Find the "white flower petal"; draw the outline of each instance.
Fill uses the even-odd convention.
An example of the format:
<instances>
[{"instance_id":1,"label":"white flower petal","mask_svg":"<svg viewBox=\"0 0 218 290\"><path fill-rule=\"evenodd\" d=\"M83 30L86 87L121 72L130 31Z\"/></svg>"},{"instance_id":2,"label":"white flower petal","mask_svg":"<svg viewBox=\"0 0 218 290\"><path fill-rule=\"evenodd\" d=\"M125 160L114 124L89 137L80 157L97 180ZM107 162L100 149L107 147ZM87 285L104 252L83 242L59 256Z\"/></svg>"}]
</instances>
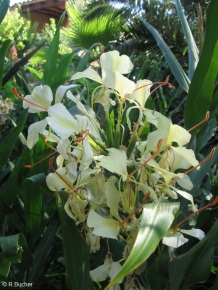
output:
<instances>
[{"instance_id":1,"label":"white flower petal","mask_svg":"<svg viewBox=\"0 0 218 290\"><path fill-rule=\"evenodd\" d=\"M193 207L193 210L195 210L195 207L193 197L192 195L184 191L177 189L173 187L172 187L177 193L191 202Z\"/></svg>"},{"instance_id":2,"label":"white flower petal","mask_svg":"<svg viewBox=\"0 0 218 290\"><path fill-rule=\"evenodd\" d=\"M168 246L173 248L177 248L181 246L187 242L189 240L185 238L181 233L176 231L177 232L174 232L168 231L162 241L163 243L164 244Z\"/></svg>"},{"instance_id":3,"label":"white flower petal","mask_svg":"<svg viewBox=\"0 0 218 290\"><path fill-rule=\"evenodd\" d=\"M80 164L80 168L78 168L82 171L88 168L91 163L93 159L93 153L92 148L90 144L87 139L84 139L82 143L83 145L83 153L82 158Z\"/></svg>"},{"instance_id":4,"label":"white flower petal","mask_svg":"<svg viewBox=\"0 0 218 290\"><path fill-rule=\"evenodd\" d=\"M60 140L60 141L57 146L57 150L60 154L61 155L65 158L63 159L67 159L65 160L69 159L69 154L71 151L71 143L69 139L63 139L65 140Z\"/></svg>"},{"instance_id":5,"label":"white flower petal","mask_svg":"<svg viewBox=\"0 0 218 290\"><path fill-rule=\"evenodd\" d=\"M198 229L184 230L186 229L180 229L180 233L181 232L188 235L192 236L200 240L202 240L205 236L205 234L202 230Z\"/></svg>"},{"instance_id":6,"label":"white flower petal","mask_svg":"<svg viewBox=\"0 0 218 290\"><path fill-rule=\"evenodd\" d=\"M110 266L108 271L108 275L109 275L111 280L113 280L116 276L120 270L122 266L121 266L119 262L112 262ZM118 282L119 283L120 283L124 280L123 279Z\"/></svg>"},{"instance_id":7,"label":"white flower petal","mask_svg":"<svg viewBox=\"0 0 218 290\"><path fill-rule=\"evenodd\" d=\"M53 97L52 92L49 86L45 85L43 86L36 86L33 90L31 95L27 95L24 99L31 101L34 104L41 106L43 108L40 108L29 103L24 100L23 103L23 107L24 109L28 108L28 112L31 113L35 113L45 111L51 106L51 101L52 103Z\"/></svg>"},{"instance_id":8,"label":"white flower petal","mask_svg":"<svg viewBox=\"0 0 218 290\"><path fill-rule=\"evenodd\" d=\"M146 118L147 121L152 124L156 127L158 126L158 121L161 116L162 116L162 114L156 111L147 109L144 109L144 114Z\"/></svg>"},{"instance_id":9,"label":"white flower petal","mask_svg":"<svg viewBox=\"0 0 218 290\"><path fill-rule=\"evenodd\" d=\"M104 167L104 168L113 173L116 173L122 176L123 181L125 181L126 180L128 176L127 167L127 159L126 152L122 150L114 148L113 148L108 149L108 150L110 154L109 156L100 155L95 157L96 160L99 161L100 166Z\"/></svg>"},{"instance_id":10,"label":"white flower petal","mask_svg":"<svg viewBox=\"0 0 218 290\"><path fill-rule=\"evenodd\" d=\"M173 142L177 142L179 146L183 146L190 142L191 136L191 134L186 130L182 127L178 125L175 125L171 124L170 131L170 133L167 140L167 144L172 144Z\"/></svg>"},{"instance_id":11,"label":"white flower petal","mask_svg":"<svg viewBox=\"0 0 218 290\"><path fill-rule=\"evenodd\" d=\"M200 163L196 160L194 152L192 149L187 149L184 147L175 147L171 146L171 148L173 151L173 153L171 155L171 163L172 163L171 167L172 171L174 171L179 168L183 169L187 169L191 167L191 166L195 166L199 164ZM198 167L197 169L199 169Z\"/></svg>"},{"instance_id":12,"label":"white flower petal","mask_svg":"<svg viewBox=\"0 0 218 290\"><path fill-rule=\"evenodd\" d=\"M120 56L119 52L115 50L116 51L112 51L104 53L100 56L100 63L103 71L104 70L117 71L122 74L125 74L130 73L133 67L133 64L130 59L127 55L124 55Z\"/></svg>"},{"instance_id":13,"label":"white flower petal","mask_svg":"<svg viewBox=\"0 0 218 290\"><path fill-rule=\"evenodd\" d=\"M78 125L77 121L68 111L63 104L59 103L58 103L48 109L49 117L46 118L49 125L56 134L62 139L66 139L73 133L78 131Z\"/></svg>"},{"instance_id":14,"label":"white flower petal","mask_svg":"<svg viewBox=\"0 0 218 290\"><path fill-rule=\"evenodd\" d=\"M95 281L100 282L105 281L108 276L108 271L110 264L108 263L104 263L104 264L91 271L90 270L90 275L93 281Z\"/></svg>"},{"instance_id":15,"label":"white flower petal","mask_svg":"<svg viewBox=\"0 0 218 290\"><path fill-rule=\"evenodd\" d=\"M120 97L123 98L126 96L127 96L133 92L135 88L135 83L122 75L120 74L121 73L115 72L115 88L119 93Z\"/></svg>"},{"instance_id":16,"label":"white flower petal","mask_svg":"<svg viewBox=\"0 0 218 290\"><path fill-rule=\"evenodd\" d=\"M110 209L110 213L117 219L119 220L120 218L118 212L118 207L120 200L120 194L116 187L115 188L115 183L117 180L118 179L114 176L113 176L108 179L108 180L105 184L105 193L107 201L107 204Z\"/></svg>"},{"instance_id":17,"label":"white flower petal","mask_svg":"<svg viewBox=\"0 0 218 290\"><path fill-rule=\"evenodd\" d=\"M193 188L193 184L190 179L188 175L183 175L183 177L177 180L177 183L183 188L187 190L191 190Z\"/></svg>"},{"instance_id":18,"label":"white flower petal","mask_svg":"<svg viewBox=\"0 0 218 290\"><path fill-rule=\"evenodd\" d=\"M66 173L66 168L62 167L62 168L57 169L58 174L54 173L50 173L46 178L46 183L50 190L55 191L59 191L63 189L68 191L72 191L74 181L70 175ZM61 179L59 176L59 175L62 177Z\"/></svg>"},{"instance_id":19,"label":"white flower petal","mask_svg":"<svg viewBox=\"0 0 218 290\"><path fill-rule=\"evenodd\" d=\"M30 125L28 129L28 133L27 142L26 144L29 149L31 149L35 144L38 140L39 138L39 134L42 134L44 131L47 124L46 118L45 120L39 121Z\"/></svg>"},{"instance_id":20,"label":"white flower petal","mask_svg":"<svg viewBox=\"0 0 218 290\"><path fill-rule=\"evenodd\" d=\"M90 68L88 68L82 72L79 72L73 75L74 76L70 79L73 80L74 80L82 78L87 78L97 82L101 84L103 84L102 80L101 78L95 70L89 67Z\"/></svg>"},{"instance_id":21,"label":"white flower petal","mask_svg":"<svg viewBox=\"0 0 218 290\"><path fill-rule=\"evenodd\" d=\"M71 88L76 87L79 85L71 84L73 85L64 86L62 85L58 87L56 92L55 99L55 104L59 103L61 102L66 91Z\"/></svg>"},{"instance_id":22,"label":"white flower petal","mask_svg":"<svg viewBox=\"0 0 218 290\"><path fill-rule=\"evenodd\" d=\"M108 219L101 216L91 209L88 216L87 223L88 227L94 227L93 234L104 237L108 238L117 239L117 235L118 237L120 227L119 222L113 219Z\"/></svg>"},{"instance_id":23,"label":"white flower petal","mask_svg":"<svg viewBox=\"0 0 218 290\"><path fill-rule=\"evenodd\" d=\"M146 102L150 94L150 89L152 85L152 82L149 80L140 80L136 83L134 91L131 94L129 98L133 100L135 100L139 103L142 108L144 108Z\"/></svg>"}]
</instances>

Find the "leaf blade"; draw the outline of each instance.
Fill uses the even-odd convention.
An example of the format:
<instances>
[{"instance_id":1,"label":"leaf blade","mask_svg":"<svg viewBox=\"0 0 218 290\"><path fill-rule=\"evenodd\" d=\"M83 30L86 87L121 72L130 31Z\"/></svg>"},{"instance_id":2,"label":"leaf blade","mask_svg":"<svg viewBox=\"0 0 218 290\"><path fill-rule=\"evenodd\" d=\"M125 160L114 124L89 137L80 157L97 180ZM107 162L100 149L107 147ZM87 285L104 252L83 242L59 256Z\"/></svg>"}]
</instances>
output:
<instances>
[{"instance_id":1,"label":"leaf blade","mask_svg":"<svg viewBox=\"0 0 218 290\"><path fill-rule=\"evenodd\" d=\"M175 56L170 49L166 43L156 29L151 25L144 19L141 19L141 20L147 29L151 32L157 43L163 54L163 55L167 62L175 78L183 90L187 92L189 91L189 87L190 81L188 77L177 60Z\"/></svg>"},{"instance_id":2,"label":"leaf blade","mask_svg":"<svg viewBox=\"0 0 218 290\"><path fill-rule=\"evenodd\" d=\"M139 231L135 243L131 252L128 258L122 267L120 271L107 287L106 289L117 283L128 274L134 270L147 260L147 259L155 250L160 241L163 237L171 225L173 221L175 212L179 209L179 203L169 203L171 204L163 203L156 204L151 204L145 205L143 211Z\"/></svg>"}]
</instances>

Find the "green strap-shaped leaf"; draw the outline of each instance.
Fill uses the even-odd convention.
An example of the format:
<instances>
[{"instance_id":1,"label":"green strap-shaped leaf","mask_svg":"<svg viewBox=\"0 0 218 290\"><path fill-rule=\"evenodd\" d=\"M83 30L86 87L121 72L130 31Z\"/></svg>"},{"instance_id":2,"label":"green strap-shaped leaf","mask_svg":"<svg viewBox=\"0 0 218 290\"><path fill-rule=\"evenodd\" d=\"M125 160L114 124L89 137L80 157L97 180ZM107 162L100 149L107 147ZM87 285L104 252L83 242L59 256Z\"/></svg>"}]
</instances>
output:
<instances>
[{"instance_id":1,"label":"green strap-shaped leaf","mask_svg":"<svg viewBox=\"0 0 218 290\"><path fill-rule=\"evenodd\" d=\"M52 85L52 78L57 66L58 52L59 45L60 29L61 25L63 22L66 12L66 10L62 15L59 21L55 34L47 52L46 59L46 63L44 68L43 77L43 84L51 87Z\"/></svg>"},{"instance_id":2,"label":"green strap-shaped leaf","mask_svg":"<svg viewBox=\"0 0 218 290\"><path fill-rule=\"evenodd\" d=\"M24 110L22 114L17 126L11 130L8 134L4 139L0 140L0 173L6 164L10 156L15 144L16 140L23 129L26 121L27 115L27 110Z\"/></svg>"},{"instance_id":3,"label":"green strap-shaped leaf","mask_svg":"<svg viewBox=\"0 0 218 290\"><path fill-rule=\"evenodd\" d=\"M114 280L110 282L106 289L107 289L118 282L127 275L138 267L149 258L149 257L155 250L167 231L170 227L174 219L175 214L179 208L179 203L159 203L157 204L149 204L144 206L143 212L141 217L141 221L139 231L135 243L131 252L128 258L117 275Z\"/></svg>"},{"instance_id":4,"label":"green strap-shaped leaf","mask_svg":"<svg viewBox=\"0 0 218 290\"><path fill-rule=\"evenodd\" d=\"M84 70L87 66L87 64L89 64L90 55L91 55L93 48L100 45L99 43L94 43L86 52L84 56L82 57L77 66L75 72L80 72ZM76 54L76 51L75 52Z\"/></svg>"},{"instance_id":5,"label":"green strap-shaped leaf","mask_svg":"<svg viewBox=\"0 0 218 290\"><path fill-rule=\"evenodd\" d=\"M53 214L55 215L50 216L50 220L46 226L46 230L44 231L43 235L40 240L36 247L36 248L33 254L34 262L31 268L27 277L27 281L32 283L36 283L41 275L42 275L43 271L47 265L48 261L48 258L52 250L54 242L54 239L60 227L60 223L57 214Z\"/></svg>"},{"instance_id":6,"label":"green strap-shaped leaf","mask_svg":"<svg viewBox=\"0 0 218 290\"><path fill-rule=\"evenodd\" d=\"M199 58L199 54L198 49L189 26L184 14L182 6L180 0L175 0L175 3L177 11L182 27L188 46L189 60L189 71L188 76L189 74L189 79L191 80L195 71Z\"/></svg>"},{"instance_id":7,"label":"green strap-shaped leaf","mask_svg":"<svg viewBox=\"0 0 218 290\"><path fill-rule=\"evenodd\" d=\"M169 264L169 280L170 290L186 290L190 288L190 286L194 285L198 283L206 281L209 277L213 256L213 247L217 244L218 238L218 219L209 232L203 240L202 240L190 250L184 254L177 257Z\"/></svg>"},{"instance_id":8,"label":"green strap-shaped leaf","mask_svg":"<svg viewBox=\"0 0 218 290\"><path fill-rule=\"evenodd\" d=\"M11 43L11 40L8 40L4 41L0 49L0 87L2 84L4 70L5 56Z\"/></svg>"},{"instance_id":9,"label":"green strap-shaped leaf","mask_svg":"<svg viewBox=\"0 0 218 290\"><path fill-rule=\"evenodd\" d=\"M71 289L76 290L92 290L93 287L89 272L89 250L85 240L81 235L77 228L75 222L67 214L64 208L64 206L67 200L68 194L64 192L59 192L60 197L58 205L58 212L60 218L63 242L64 254L66 273L66 279L67 285L69 290Z\"/></svg>"},{"instance_id":10,"label":"green strap-shaped leaf","mask_svg":"<svg viewBox=\"0 0 218 290\"><path fill-rule=\"evenodd\" d=\"M218 19L217 15L218 7L218 0L211 0L207 10L206 32L205 37L204 44L199 62L192 80L188 96L185 107L185 126L188 130L204 119L207 111L209 110L212 100L214 87L218 71L218 29L215 28L218 27ZM217 103L214 99L214 104L218 104Z\"/></svg>"},{"instance_id":11,"label":"green strap-shaped leaf","mask_svg":"<svg viewBox=\"0 0 218 290\"><path fill-rule=\"evenodd\" d=\"M35 48L29 53L15 64L7 73L3 78L2 83L2 85L4 85L18 72L21 67L25 65L34 54L45 44L45 41L42 42L42 43Z\"/></svg>"},{"instance_id":12,"label":"green strap-shaped leaf","mask_svg":"<svg viewBox=\"0 0 218 290\"><path fill-rule=\"evenodd\" d=\"M59 63L56 70L53 75L53 86L52 88L55 92L57 88L64 83L67 77L68 73L68 69L71 62L73 58L74 54L75 53L71 53L63 58Z\"/></svg>"},{"instance_id":13,"label":"green strap-shaped leaf","mask_svg":"<svg viewBox=\"0 0 218 290\"><path fill-rule=\"evenodd\" d=\"M8 10L10 2L10 0L0 0L0 23L2 22Z\"/></svg>"},{"instance_id":14,"label":"green strap-shaped leaf","mask_svg":"<svg viewBox=\"0 0 218 290\"><path fill-rule=\"evenodd\" d=\"M24 262L25 266L27 267L31 265L32 261L32 256L27 246L26 240L22 234L15 234L17 235L5 236L1 236L0 239L0 248L2 252L0 256L0 263L1 267L3 267L0 271L0 276L4 276L7 277L9 270L10 265L13 264Z\"/></svg>"},{"instance_id":15,"label":"green strap-shaped leaf","mask_svg":"<svg viewBox=\"0 0 218 290\"><path fill-rule=\"evenodd\" d=\"M165 58L175 78L183 90L187 92L189 91L189 85L190 81L188 77L177 60L175 56L170 49L166 43L156 29L151 25L144 19L141 19L141 20L146 27L152 34L155 39Z\"/></svg>"}]
</instances>

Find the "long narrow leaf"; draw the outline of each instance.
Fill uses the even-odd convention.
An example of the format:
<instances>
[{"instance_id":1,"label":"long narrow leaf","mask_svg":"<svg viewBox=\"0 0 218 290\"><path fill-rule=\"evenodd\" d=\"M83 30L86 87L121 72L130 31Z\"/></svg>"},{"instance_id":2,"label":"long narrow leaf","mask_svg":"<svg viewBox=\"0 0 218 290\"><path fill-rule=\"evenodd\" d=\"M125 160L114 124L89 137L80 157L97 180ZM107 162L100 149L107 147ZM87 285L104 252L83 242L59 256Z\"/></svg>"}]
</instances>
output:
<instances>
[{"instance_id":1,"label":"long narrow leaf","mask_svg":"<svg viewBox=\"0 0 218 290\"><path fill-rule=\"evenodd\" d=\"M5 85L9 80L9 79L17 73L21 66L24 66L33 55L45 44L45 41L43 42L29 53L23 58L14 65L8 72L4 77L2 83L2 85Z\"/></svg>"},{"instance_id":2,"label":"long narrow leaf","mask_svg":"<svg viewBox=\"0 0 218 290\"><path fill-rule=\"evenodd\" d=\"M89 251L86 242L79 232L76 226L74 221L68 216L64 208L65 202L68 195L64 192L60 192L60 198L58 206L58 211L61 223L61 226L63 241L64 254L66 271L66 280L68 289L79 290L89 290L93 289L93 287L89 272Z\"/></svg>"},{"instance_id":3,"label":"long narrow leaf","mask_svg":"<svg viewBox=\"0 0 218 290\"><path fill-rule=\"evenodd\" d=\"M66 13L64 12L61 17L58 24L55 34L47 52L46 59L46 63L44 68L43 77L43 84L46 85L52 86L52 78L57 66L58 52L59 43L60 31L61 24L62 24Z\"/></svg>"},{"instance_id":4,"label":"long narrow leaf","mask_svg":"<svg viewBox=\"0 0 218 290\"><path fill-rule=\"evenodd\" d=\"M0 239L0 248L2 252L0 256L0 265L4 268L0 270L0 276L4 276L7 277L10 264L23 263L26 267L31 265L32 263L32 255L29 249L28 248L26 241L23 235L21 234L17 234L15 235L5 236L1 236Z\"/></svg>"},{"instance_id":5,"label":"long narrow leaf","mask_svg":"<svg viewBox=\"0 0 218 290\"><path fill-rule=\"evenodd\" d=\"M207 9L206 33L205 36L204 44L199 62L192 80L185 108L185 127L189 129L204 119L207 111L209 110L212 100L214 87L218 71L218 29L214 29L218 26L218 19L217 15L218 7L218 0L211 0L211 1ZM213 104L218 104L214 99Z\"/></svg>"},{"instance_id":6,"label":"long narrow leaf","mask_svg":"<svg viewBox=\"0 0 218 290\"><path fill-rule=\"evenodd\" d=\"M73 58L74 54L75 53L71 53L63 58L59 63L55 72L54 71L53 80L53 86L52 88L55 92L57 88L64 83L67 77L68 73L68 69L71 62Z\"/></svg>"},{"instance_id":7,"label":"long narrow leaf","mask_svg":"<svg viewBox=\"0 0 218 290\"><path fill-rule=\"evenodd\" d=\"M120 271L107 287L107 289L118 282L127 275L138 267L149 258L149 257L155 250L174 220L174 214L178 211L179 207L179 203L161 203L157 204L149 204L144 206L143 212L141 217L141 221L139 231L134 245L130 255L122 267Z\"/></svg>"},{"instance_id":8,"label":"long narrow leaf","mask_svg":"<svg viewBox=\"0 0 218 290\"><path fill-rule=\"evenodd\" d=\"M193 36L187 21L184 14L182 6L180 0L175 0L175 3L177 11L182 27L188 46L189 60L189 71L188 75L190 80L192 79L194 72L198 63L199 57L199 52Z\"/></svg>"},{"instance_id":9,"label":"long narrow leaf","mask_svg":"<svg viewBox=\"0 0 218 290\"><path fill-rule=\"evenodd\" d=\"M144 19L141 19L141 20L145 26L152 34L155 39L165 58L175 78L183 90L187 92L189 91L189 85L190 81L188 77L177 60L175 56L170 49L166 43L156 29L151 25Z\"/></svg>"},{"instance_id":10,"label":"long narrow leaf","mask_svg":"<svg viewBox=\"0 0 218 290\"><path fill-rule=\"evenodd\" d=\"M52 215L50 221L47 225L46 229L37 246L33 254L33 256L34 262L32 267L27 278L28 282L35 283L37 282L47 264L47 260L50 253L53 247L54 239L60 227L60 223L58 219L57 215Z\"/></svg>"},{"instance_id":11,"label":"long narrow leaf","mask_svg":"<svg viewBox=\"0 0 218 290\"><path fill-rule=\"evenodd\" d=\"M0 3L0 23L2 22L8 10L10 2L10 0L1 0Z\"/></svg>"},{"instance_id":12,"label":"long narrow leaf","mask_svg":"<svg viewBox=\"0 0 218 290\"><path fill-rule=\"evenodd\" d=\"M190 288L190 286L197 284L195 283L203 282L207 280L210 274L210 270L212 262L213 256L213 247L217 244L218 236L218 221L216 221L211 229L204 239L202 240L190 250L184 254L177 257L172 261L169 265L170 290L185 290Z\"/></svg>"},{"instance_id":13,"label":"long narrow leaf","mask_svg":"<svg viewBox=\"0 0 218 290\"><path fill-rule=\"evenodd\" d=\"M23 129L26 121L27 116L27 112L25 109L22 114L17 126L18 127L13 128L3 140L0 140L0 173L6 164L10 156L15 144L16 140Z\"/></svg>"},{"instance_id":14,"label":"long narrow leaf","mask_svg":"<svg viewBox=\"0 0 218 290\"><path fill-rule=\"evenodd\" d=\"M2 83L4 68L5 56L11 43L11 40L8 40L4 41L0 49L0 85L1 87Z\"/></svg>"}]
</instances>

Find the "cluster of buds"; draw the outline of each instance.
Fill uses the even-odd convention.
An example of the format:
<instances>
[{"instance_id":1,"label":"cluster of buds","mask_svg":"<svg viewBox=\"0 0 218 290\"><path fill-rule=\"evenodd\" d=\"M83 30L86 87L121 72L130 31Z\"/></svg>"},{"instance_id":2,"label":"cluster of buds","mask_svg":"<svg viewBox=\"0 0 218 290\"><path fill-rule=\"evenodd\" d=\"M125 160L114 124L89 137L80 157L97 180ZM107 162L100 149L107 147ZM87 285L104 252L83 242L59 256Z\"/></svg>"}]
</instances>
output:
<instances>
[{"instance_id":1,"label":"cluster of buds","mask_svg":"<svg viewBox=\"0 0 218 290\"><path fill-rule=\"evenodd\" d=\"M136 83L123 75L131 72L133 65L128 56L124 55L120 56L117 50L105 53L100 56L101 76L92 68L88 68L84 71L76 73L72 78L73 81L83 78L87 78L98 83L93 92L90 108L83 104L80 99L79 95L75 96L71 91L78 88L76 84L65 86L60 86L57 90L54 98L50 87L46 85L35 87L32 93L24 98L20 97L14 88L15 94L23 100L23 107L28 109L29 113L48 112L46 118L30 125L27 138L27 146L31 149L38 140L39 135L43 136L44 141L54 151L48 156L59 155L55 158L51 158L49 164L52 171L46 179L49 189L56 192L63 190L69 193L69 197L65 207L67 214L82 228L91 252L97 252L100 248L100 239L105 238L122 240L125 245L123 252L123 259L127 258L132 249L137 236L144 205L148 203L152 204L169 203L181 197L187 199L194 210L196 210L192 196L189 192L193 185L188 175L192 170L199 169L200 165L196 159L193 150L185 147L191 139L191 130L186 130L178 125L172 124L171 120L156 111L146 108L146 101L157 88L164 85L172 87L167 80L160 83L154 83L149 80L140 80ZM109 252L103 265L91 272L93 279L100 282L108 277L113 278L114 274L121 265L117 262L113 262ZM188 240L181 235L182 230L177 226L170 227L162 241L170 247L177 248ZM183 231L185 235L192 235L199 239L204 238L204 233L199 229L191 229ZM65 96L75 104L69 110L61 103ZM153 85L157 85L155 89L150 91ZM177 211L179 211L179 203L176 203ZM208 114L203 122L209 118ZM35 165L28 165L29 169Z\"/></svg>"},{"instance_id":2,"label":"cluster of buds","mask_svg":"<svg viewBox=\"0 0 218 290\"><path fill-rule=\"evenodd\" d=\"M0 94L0 124L4 124L7 118L6 116L9 112L10 110L14 110L14 106L12 100L10 98L6 98L5 101Z\"/></svg>"}]
</instances>

